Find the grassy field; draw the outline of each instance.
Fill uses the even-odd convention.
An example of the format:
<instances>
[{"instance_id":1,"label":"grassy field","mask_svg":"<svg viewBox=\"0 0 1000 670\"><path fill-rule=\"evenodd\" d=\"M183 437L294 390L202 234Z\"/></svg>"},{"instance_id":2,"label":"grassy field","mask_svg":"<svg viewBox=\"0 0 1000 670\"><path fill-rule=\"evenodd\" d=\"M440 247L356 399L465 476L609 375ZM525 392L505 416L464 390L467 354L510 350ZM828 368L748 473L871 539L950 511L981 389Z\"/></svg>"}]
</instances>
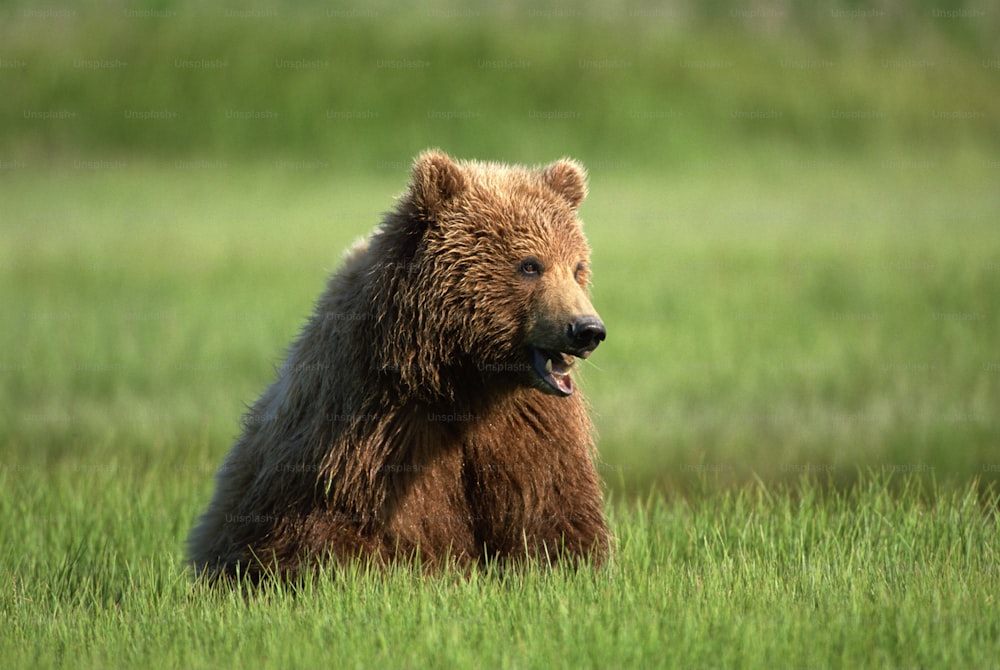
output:
<instances>
[{"instance_id":1,"label":"grassy field","mask_svg":"<svg viewBox=\"0 0 1000 670\"><path fill-rule=\"evenodd\" d=\"M0 129L0 652L0 667L553 667L996 667L1000 652L1000 345L1000 191L1000 107L995 14L960 2L944 13L933 0L869 11L850 5L754 7L728 0L688 5L580 3L575 9L514 4L494 9L448 0L413 9L264 2L247 9L210 7L188 0L49 8L15 0L0 7L0 85L8 112ZM265 387L346 246L371 230L404 187L412 154L434 144L463 157L539 163L569 153L591 168L591 194L581 210L593 249L594 301L609 329L608 339L584 366L582 386L593 406L617 550L601 571L421 576L405 569L379 576L356 569L249 598L196 586L182 567L183 540L211 494L214 473L237 433L240 415Z\"/></svg>"},{"instance_id":2,"label":"grassy field","mask_svg":"<svg viewBox=\"0 0 1000 670\"><path fill-rule=\"evenodd\" d=\"M264 0L250 7L208 6L196 0L112 1L64 10L37 7L32 0L12 0L0 8L0 80L8 113L0 130L0 159L34 165L118 156L194 157L237 163L260 157L309 161L353 172L374 170L437 142L464 147L469 153L532 162L569 152L584 160L647 166L682 165L740 147L789 143L816 151L852 152L873 147L918 146L935 154L963 144L1000 150L1000 99L996 91L998 17L970 0L951 0L949 7L972 18L937 17L938 0L921 0L866 13L850 1L800 6L787 2L749 9L743 0L716 0L702 3L588 0L565 7L518 2L490 8L471 0L434 0L413 8L379 3L329 3Z\"/></svg>"},{"instance_id":3,"label":"grassy field","mask_svg":"<svg viewBox=\"0 0 1000 670\"><path fill-rule=\"evenodd\" d=\"M583 382L595 408L607 481L619 492L686 489L703 475L725 482L790 479L807 472L848 484L861 468L932 475L942 481L1000 477L996 407L1000 394L1000 315L1000 234L994 168L983 158L961 156L924 167L911 161L806 162L758 155L742 164L695 165L683 172L658 174L596 169L582 213L594 251L594 301L609 327L609 340L585 368ZM6 323L0 337L5 382L0 407L13 465L49 466L65 458L132 458L136 452L212 471L237 429L237 418L268 382L343 250L357 237L370 231L406 182L406 169L377 181L269 168L217 171L129 165L128 169L15 175L0 184L9 216L0 248Z\"/></svg>"},{"instance_id":4,"label":"grassy field","mask_svg":"<svg viewBox=\"0 0 1000 670\"><path fill-rule=\"evenodd\" d=\"M184 526L173 512L189 508L192 486L159 472L123 479L121 472L91 471L53 477L46 488L25 486L9 473L2 474L9 522L2 525L5 578L2 606L5 624L0 646L5 667L302 667L508 667L993 667L1000 649L996 595L1000 587L996 520L978 503L976 491L944 493L907 488L900 497L890 497L880 476L866 486L827 497L809 483L786 491L763 486L683 504L652 497L638 506L616 508L611 518L618 534L618 552L612 564L596 573L531 570L519 574L423 577L405 569L382 576L352 569L303 584L297 592L273 587L247 600L232 591L214 592L193 586L177 569L172 551Z\"/></svg>"},{"instance_id":5,"label":"grassy field","mask_svg":"<svg viewBox=\"0 0 1000 670\"><path fill-rule=\"evenodd\" d=\"M183 539L212 489L212 475L236 432L239 415L267 383L344 246L371 228L405 182L405 169L379 180L304 175L270 167L216 172L166 166L17 174L0 184L8 218L0 240L3 462L0 468L2 663L11 667L154 665L183 667L314 666L334 656L346 664L554 666L773 666L989 666L1000 651L996 518L998 364L996 297L1000 292L1000 201L988 161L967 155L930 166L902 161L818 162L758 155L743 164L706 164L657 175L595 169L583 214L594 251L595 301L609 327L609 338L585 370L585 386L595 410L618 550L613 565L597 573L421 577L404 571L384 577L353 573L307 585L297 597L279 590L251 600L196 589L180 566Z\"/></svg>"}]
</instances>

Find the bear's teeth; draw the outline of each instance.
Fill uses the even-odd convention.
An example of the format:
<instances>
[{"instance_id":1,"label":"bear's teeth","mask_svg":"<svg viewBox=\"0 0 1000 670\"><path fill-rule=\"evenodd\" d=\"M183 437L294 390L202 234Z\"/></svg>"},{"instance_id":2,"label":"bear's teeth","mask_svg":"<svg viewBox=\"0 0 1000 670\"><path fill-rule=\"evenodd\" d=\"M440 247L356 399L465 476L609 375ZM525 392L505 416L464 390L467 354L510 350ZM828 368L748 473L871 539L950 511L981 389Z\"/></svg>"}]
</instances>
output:
<instances>
[{"instance_id":1,"label":"bear's teeth","mask_svg":"<svg viewBox=\"0 0 1000 670\"><path fill-rule=\"evenodd\" d=\"M545 364L545 369L546 373L551 373L553 368L553 363L552 359L546 359Z\"/></svg>"},{"instance_id":2,"label":"bear's teeth","mask_svg":"<svg viewBox=\"0 0 1000 670\"><path fill-rule=\"evenodd\" d=\"M563 354L557 354L558 358L554 357L547 362L547 370L551 372L554 368L555 374L562 375L569 374L569 370L572 366L575 359L571 356L567 356Z\"/></svg>"}]
</instances>

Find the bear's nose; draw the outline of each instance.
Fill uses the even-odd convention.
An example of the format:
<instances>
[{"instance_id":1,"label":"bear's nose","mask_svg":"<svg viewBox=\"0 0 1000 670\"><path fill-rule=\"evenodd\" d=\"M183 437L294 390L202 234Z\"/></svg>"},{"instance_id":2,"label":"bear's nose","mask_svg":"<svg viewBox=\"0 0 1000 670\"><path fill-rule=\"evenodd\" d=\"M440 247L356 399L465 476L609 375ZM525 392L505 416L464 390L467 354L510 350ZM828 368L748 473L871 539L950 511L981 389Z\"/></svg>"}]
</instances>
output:
<instances>
[{"instance_id":1,"label":"bear's nose","mask_svg":"<svg viewBox=\"0 0 1000 670\"><path fill-rule=\"evenodd\" d=\"M570 324L568 335L574 349L579 352L588 354L596 348L600 342L606 338L606 329L601 320L595 316L585 316L577 319L574 323Z\"/></svg>"}]
</instances>

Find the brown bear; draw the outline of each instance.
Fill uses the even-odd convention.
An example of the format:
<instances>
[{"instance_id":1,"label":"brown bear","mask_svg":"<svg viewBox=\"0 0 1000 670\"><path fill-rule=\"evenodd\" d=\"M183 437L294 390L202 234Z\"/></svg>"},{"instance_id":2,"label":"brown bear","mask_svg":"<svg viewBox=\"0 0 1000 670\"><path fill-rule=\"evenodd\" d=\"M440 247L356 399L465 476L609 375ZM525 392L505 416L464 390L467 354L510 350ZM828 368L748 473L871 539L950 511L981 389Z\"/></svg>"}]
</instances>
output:
<instances>
[{"instance_id":1,"label":"brown bear","mask_svg":"<svg viewBox=\"0 0 1000 670\"><path fill-rule=\"evenodd\" d=\"M189 537L189 561L199 573L210 575L283 576L333 560L367 559L382 565L401 558L429 566L521 563L526 560L599 564L608 556L609 540L588 409L571 376L576 358L587 358L605 337L605 328L588 298L589 250L576 212L587 192L585 171L568 158L538 169L453 159L439 151L426 151L415 160L409 189L375 232L348 252L271 385L244 418L243 432L218 473L214 498Z\"/></svg>"}]
</instances>

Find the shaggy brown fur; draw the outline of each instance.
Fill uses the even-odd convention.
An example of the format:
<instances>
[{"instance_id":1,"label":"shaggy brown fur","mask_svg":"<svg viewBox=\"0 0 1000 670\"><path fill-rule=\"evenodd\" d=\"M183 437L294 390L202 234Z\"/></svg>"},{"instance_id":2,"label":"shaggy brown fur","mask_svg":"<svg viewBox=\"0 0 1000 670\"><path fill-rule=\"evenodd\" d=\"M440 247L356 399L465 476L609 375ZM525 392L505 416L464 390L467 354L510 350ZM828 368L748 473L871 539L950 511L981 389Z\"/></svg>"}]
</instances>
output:
<instances>
[{"instance_id":1,"label":"shaggy brown fur","mask_svg":"<svg viewBox=\"0 0 1000 670\"><path fill-rule=\"evenodd\" d=\"M189 538L190 562L200 573L259 576L270 570L284 575L321 560L418 558L426 565L533 559L602 562L610 547L587 407L570 380L571 356L586 357L604 337L604 329L587 296L589 251L575 211L586 195L585 171L573 161L561 160L539 170L490 163L460 162L431 150L416 159L409 189L375 232L348 252L271 386L244 418L244 430L218 474L215 497Z\"/></svg>"}]
</instances>

